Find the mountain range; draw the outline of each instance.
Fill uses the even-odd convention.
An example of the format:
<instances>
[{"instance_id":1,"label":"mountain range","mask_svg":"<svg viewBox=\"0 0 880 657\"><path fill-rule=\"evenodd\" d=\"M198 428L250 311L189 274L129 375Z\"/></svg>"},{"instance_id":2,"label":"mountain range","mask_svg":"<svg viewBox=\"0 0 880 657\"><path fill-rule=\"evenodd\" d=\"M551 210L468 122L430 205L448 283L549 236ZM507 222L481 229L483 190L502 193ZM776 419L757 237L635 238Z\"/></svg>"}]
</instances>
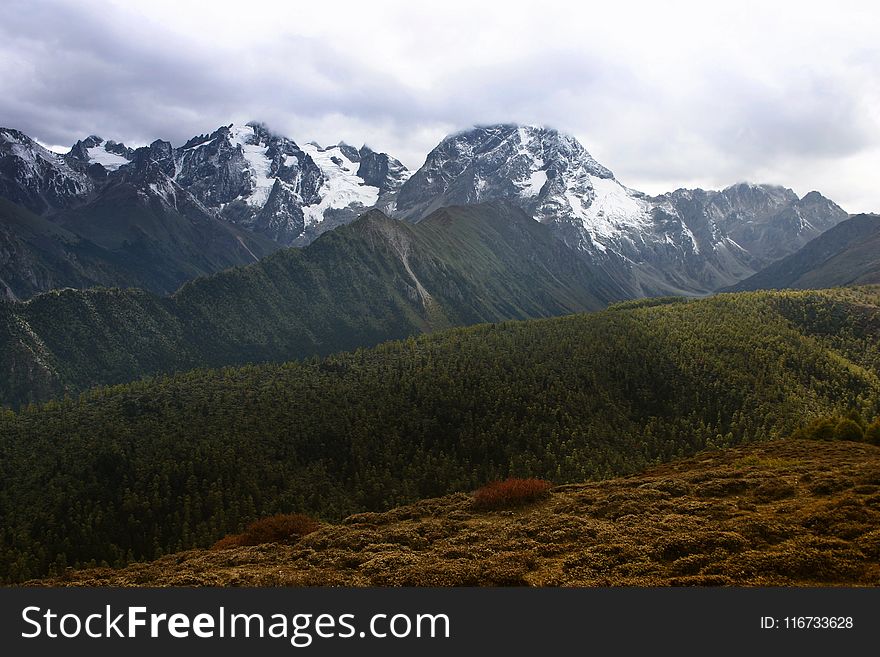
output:
<instances>
[{"instance_id":1,"label":"mountain range","mask_svg":"<svg viewBox=\"0 0 880 657\"><path fill-rule=\"evenodd\" d=\"M550 228L555 237L593 267L602 269L630 298L663 294L705 294L734 284L796 250L849 215L817 191L800 198L788 188L740 183L719 191L681 190L652 197L624 186L575 139L548 128L512 125L479 126L447 137L427 155L424 165L412 173L395 158L365 146L298 144L258 123L224 126L177 146L161 139L136 149L94 135L78 142L64 155L52 153L18 130L0 128L0 195L16 206L1 206L0 279L8 299L23 299L56 287L137 286L162 295L175 291L185 280L256 260L279 248L308 245L324 232L350 222L372 207L395 219L417 223L440 208L503 199Z\"/></svg>"},{"instance_id":2,"label":"mountain range","mask_svg":"<svg viewBox=\"0 0 880 657\"><path fill-rule=\"evenodd\" d=\"M880 216L861 214L844 221L817 237L798 251L771 264L763 270L731 287L730 291L765 289L798 288L803 289L880 283Z\"/></svg>"},{"instance_id":3,"label":"mountain range","mask_svg":"<svg viewBox=\"0 0 880 657\"><path fill-rule=\"evenodd\" d=\"M0 254L0 285L9 299L26 298L43 291L64 287L88 287L97 285L127 287L138 286L161 293L171 293L185 281L236 265L255 261L280 247L270 240L225 221L168 177L150 149L137 149L125 168L110 160L111 153L102 150L102 162L87 163L76 159L76 153L99 150L86 148L93 140L77 144L67 157L54 154L16 130L0 129Z\"/></svg>"},{"instance_id":4,"label":"mountain range","mask_svg":"<svg viewBox=\"0 0 880 657\"><path fill-rule=\"evenodd\" d=\"M590 155L576 139L551 129L526 126L501 125L473 129L448 137L429 154L424 165L405 182L397 196L396 215L416 221L436 207L501 198L510 199L537 220L550 226L565 243L594 262L600 262L633 297L667 294L705 294L750 275L775 260L791 253L848 216L841 208L815 191L800 198L789 189L770 185L736 184L721 191L683 190L652 197L626 187Z\"/></svg>"}]
</instances>

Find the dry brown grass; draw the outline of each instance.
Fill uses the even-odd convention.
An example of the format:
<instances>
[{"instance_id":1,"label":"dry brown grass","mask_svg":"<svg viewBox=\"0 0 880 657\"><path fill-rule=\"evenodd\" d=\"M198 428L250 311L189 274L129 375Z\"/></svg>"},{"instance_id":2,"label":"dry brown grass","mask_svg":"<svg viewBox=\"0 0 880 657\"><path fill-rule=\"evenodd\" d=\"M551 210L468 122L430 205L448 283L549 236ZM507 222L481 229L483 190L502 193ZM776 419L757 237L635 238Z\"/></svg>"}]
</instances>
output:
<instances>
[{"instance_id":1,"label":"dry brown grass","mask_svg":"<svg viewBox=\"0 0 880 657\"><path fill-rule=\"evenodd\" d=\"M487 511L475 509L473 496L461 493L376 513L358 514L337 525L324 525L291 545L261 545L220 550L193 550L117 570L105 568L69 573L65 577L29 584L106 586L295 586L318 585L377 586L665 586L669 585L876 586L880 579L880 448L863 443L788 440L746 447L711 451L624 478L554 487L545 498L517 508Z\"/></svg>"}]
</instances>

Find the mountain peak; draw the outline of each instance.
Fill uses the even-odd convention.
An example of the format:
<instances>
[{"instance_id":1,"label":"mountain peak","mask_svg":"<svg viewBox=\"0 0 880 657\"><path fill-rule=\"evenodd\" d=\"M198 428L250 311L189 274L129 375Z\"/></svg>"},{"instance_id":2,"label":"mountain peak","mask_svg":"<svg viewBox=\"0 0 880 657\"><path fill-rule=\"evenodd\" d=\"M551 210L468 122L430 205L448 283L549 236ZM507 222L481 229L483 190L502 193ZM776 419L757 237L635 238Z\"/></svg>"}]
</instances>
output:
<instances>
[{"instance_id":1,"label":"mountain peak","mask_svg":"<svg viewBox=\"0 0 880 657\"><path fill-rule=\"evenodd\" d=\"M373 224L382 224L382 225L390 223L399 224L397 220L392 219L382 211L376 208L372 208L360 215L352 224L360 224L365 226Z\"/></svg>"},{"instance_id":2,"label":"mountain peak","mask_svg":"<svg viewBox=\"0 0 880 657\"><path fill-rule=\"evenodd\" d=\"M60 155L50 151L22 132L11 128L0 128L0 196L20 205L37 214L45 214L59 208L70 207L78 203L91 192L93 185L89 178Z\"/></svg>"},{"instance_id":3,"label":"mountain peak","mask_svg":"<svg viewBox=\"0 0 880 657\"><path fill-rule=\"evenodd\" d=\"M612 171L599 163L575 138L548 127L512 124L497 124L470 128L447 137L429 154L424 165L402 186L396 206L403 217L414 220L423 218L439 207L468 204L497 199L512 200L542 223L568 222L584 233L571 239L596 244L601 236L618 232L617 224L634 218L641 222L646 210L638 195L615 181Z\"/></svg>"},{"instance_id":4,"label":"mountain peak","mask_svg":"<svg viewBox=\"0 0 880 657\"><path fill-rule=\"evenodd\" d=\"M813 190L804 195L798 202L800 207L812 207L819 208L825 211L832 211L838 213L846 213L843 209L831 200L820 193L820 192Z\"/></svg>"},{"instance_id":5,"label":"mountain peak","mask_svg":"<svg viewBox=\"0 0 880 657\"><path fill-rule=\"evenodd\" d=\"M808 202L813 202L823 200L828 200L821 193L815 190L813 190L805 194L801 199L801 201Z\"/></svg>"},{"instance_id":6,"label":"mountain peak","mask_svg":"<svg viewBox=\"0 0 880 657\"><path fill-rule=\"evenodd\" d=\"M0 127L0 138L1 138L8 143L31 143L29 142L37 143L29 137L17 129L4 127Z\"/></svg>"}]
</instances>

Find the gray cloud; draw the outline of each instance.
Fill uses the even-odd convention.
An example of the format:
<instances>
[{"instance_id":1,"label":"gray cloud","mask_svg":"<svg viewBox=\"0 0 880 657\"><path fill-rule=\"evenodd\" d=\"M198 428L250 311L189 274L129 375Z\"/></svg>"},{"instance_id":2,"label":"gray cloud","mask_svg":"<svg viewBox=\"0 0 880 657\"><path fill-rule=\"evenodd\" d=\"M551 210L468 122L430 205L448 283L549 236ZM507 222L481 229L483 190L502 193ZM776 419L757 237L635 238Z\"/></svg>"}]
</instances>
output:
<instances>
[{"instance_id":1,"label":"gray cloud","mask_svg":"<svg viewBox=\"0 0 880 657\"><path fill-rule=\"evenodd\" d=\"M91 133L139 145L160 137L177 143L231 121L258 119L298 140L367 142L416 166L445 133L479 123L510 121L547 124L574 134L626 184L654 193L680 186L721 186L745 179L783 183L803 193L817 187L851 210L880 209L874 174L880 164L879 57L870 28L876 12L869 4L849 3L830 11L799 3L766 6L747 1L719 16L699 3L625 3L607 7L546 1L537 13L533 3L512 3L502 12L476 2L449 2L428 12L411 3L269 3L259 0L246 3L120 3L14 1L6 4L0 31L0 123L18 128L46 143L67 145Z\"/></svg>"}]
</instances>

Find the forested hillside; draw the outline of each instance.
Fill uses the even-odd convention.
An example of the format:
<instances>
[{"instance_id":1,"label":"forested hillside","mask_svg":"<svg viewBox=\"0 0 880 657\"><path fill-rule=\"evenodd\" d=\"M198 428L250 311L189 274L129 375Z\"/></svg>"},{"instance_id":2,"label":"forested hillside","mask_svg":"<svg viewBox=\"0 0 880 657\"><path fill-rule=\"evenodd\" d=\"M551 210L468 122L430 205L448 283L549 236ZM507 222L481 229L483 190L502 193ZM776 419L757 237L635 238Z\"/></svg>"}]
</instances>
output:
<instances>
[{"instance_id":1,"label":"forested hillside","mask_svg":"<svg viewBox=\"0 0 880 657\"><path fill-rule=\"evenodd\" d=\"M628 302L594 314L454 329L299 363L195 371L108 388L0 415L0 514L3 518L0 577L14 581L89 562L117 564L210 543L255 518L277 512L304 512L332 520L357 511L382 509L420 498L465 490L506 475L535 476L562 483L616 475L704 448L783 437L818 415L850 414L869 420L880 411L880 293L876 287L823 292L747 293L692 300Z\"/></svg>"},{"instance_id":2,"label":"forested hillside","mask_svg":"<svg viewBox=\"0 0 880 657\"><path fill-rule=\"evenodd\" d=\"M416 226L392 220L375 210L354 223L324 235L307 248L280 251L256 263L188 283L171 297L160 297L141 290L100 289L51 291L24 303L0 303L0 405L43 400L96 385L128 382L144 375L256 362L281 361L365 346L430 330L489 321L552 316L604 307L608 302L628 297L599 268L589 264L555 238L549 229L513 207L500 203L443 209Z\"/></svg>"}]
</instances>

